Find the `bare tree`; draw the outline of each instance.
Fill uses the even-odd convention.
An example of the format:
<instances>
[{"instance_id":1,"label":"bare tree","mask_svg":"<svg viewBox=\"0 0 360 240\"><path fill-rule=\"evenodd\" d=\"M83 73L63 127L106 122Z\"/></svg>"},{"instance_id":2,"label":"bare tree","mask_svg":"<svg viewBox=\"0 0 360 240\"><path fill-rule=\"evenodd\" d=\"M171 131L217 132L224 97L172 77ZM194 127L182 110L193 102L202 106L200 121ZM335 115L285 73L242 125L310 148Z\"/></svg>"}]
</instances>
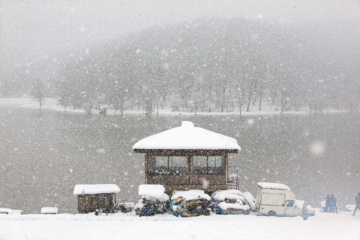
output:
<instances>
[{"instance_id":1,"label":"bare tree","mask_svg":"<svg viewBox=\"0 0 360 240\"><path fill-rule=\"evenodd\" d=\"M45 99L45 88L43 82L38 79L37 79L34 86L33 87L31 92L31 96L39 103L39 111L41 112L44 99Z\"/></svg>"}]
</instances>

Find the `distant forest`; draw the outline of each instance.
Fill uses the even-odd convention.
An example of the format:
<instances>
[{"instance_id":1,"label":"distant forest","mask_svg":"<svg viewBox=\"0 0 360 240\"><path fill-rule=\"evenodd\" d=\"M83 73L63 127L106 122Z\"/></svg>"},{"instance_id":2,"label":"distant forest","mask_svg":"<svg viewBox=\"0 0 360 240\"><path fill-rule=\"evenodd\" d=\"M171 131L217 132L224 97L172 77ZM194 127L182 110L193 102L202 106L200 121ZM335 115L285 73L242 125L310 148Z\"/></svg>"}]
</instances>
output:
<instances>
[{"instance_id":1,"label":"distant forest","mask_svg":"<svg viewBox=\"0 0 360 240\"><path fill-rule=\"evenodd\" d=\"M316 113L330 107L358 111L360 99L360 44L347 37L346 33L352 30L331 25L331 30L324 27L314 26L305 28L300 26L292 27L240 19L216 19L206 18L158 28L154 28L109 42L94 49L90 49L80 57L70 59L57 70L51 81L47 79L36 79L33 84L31 94L40 100L46 94L57 98L62 106L83 109L90 113L95 109L107 108L119 110L122 114L125 109L141 109L151 114L162 108L169 108L174 111L199 112L224 112L260 110L264 102L275 105L279 111L297 110L303 107L308 107Z\"/></svg>"}]
</instances>

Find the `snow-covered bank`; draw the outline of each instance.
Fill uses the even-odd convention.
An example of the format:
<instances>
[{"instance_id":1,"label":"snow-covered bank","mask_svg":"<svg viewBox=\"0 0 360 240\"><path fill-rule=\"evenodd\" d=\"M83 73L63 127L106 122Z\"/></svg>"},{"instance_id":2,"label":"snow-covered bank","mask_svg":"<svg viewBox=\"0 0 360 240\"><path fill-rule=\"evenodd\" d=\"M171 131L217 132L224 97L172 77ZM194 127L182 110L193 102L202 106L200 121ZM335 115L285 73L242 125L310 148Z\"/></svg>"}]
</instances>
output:
<instances>
[{"instance_id":1,"label":"snow-covered bank","mask_svg":"<svg viewBox=\"0 0 360 240\"><path fill-rule=\"evenodd\" d=\"M18 107L38 109L40 104L31 98L0 98L0 107L4 106L7 107ZM247 112L243 110L241 114L244 116L271 115L279 115L282 113L275 108L277 107L264 103L261 111L256 108L258 107L253 107L251 111ZM57 111L65 111L64 107L58 104L57 100L53 98L46 98L43 103L42 109ZM175 112L170 109L159 109L159 115L194 115L194 112ZM233 112L197 112L196 115L202 116L215 115L239 115L238 110ZM307 107L298 111L286 111L281 114L303 115L311 113ZM124 110L124 114L131 115L144 115L146 111L140 110ZM66 108L66 112L73 113L85 113L84 109L74 109L71 107ZM345 113L349 111L334 109L328 109L323 112L330 113ZM120 115L120 111L112 110L107 110L107 115ZM95 114L99 114L99 110L94 110L93 113ZM156 116L156 110L152 113Z\"/></svg>"},{"instance_id":2,"label":"snow-covered bank","mask_svg":"<svg viewBox=\"0 0 360 240\"><path fill-rule=\"evenodd\" d=\"M360 214L353 217L350 212L342 212L338 214L324 213L317 212L315 216L305 221L300 217L287 218L283 217L271 217L251 215L215 215L190 218L179 218L168 214L151 217L139 217L131 213L127 214L119 213L112 215L107 215L96 216L92 214L80 215L61 214L57 215L0 215L0 239L4 240L31 239L85 239L89 240L108 239L177 239L299 239L324 239L328 240L335 239L360 239Z\"/></svg>"}]
</instances>

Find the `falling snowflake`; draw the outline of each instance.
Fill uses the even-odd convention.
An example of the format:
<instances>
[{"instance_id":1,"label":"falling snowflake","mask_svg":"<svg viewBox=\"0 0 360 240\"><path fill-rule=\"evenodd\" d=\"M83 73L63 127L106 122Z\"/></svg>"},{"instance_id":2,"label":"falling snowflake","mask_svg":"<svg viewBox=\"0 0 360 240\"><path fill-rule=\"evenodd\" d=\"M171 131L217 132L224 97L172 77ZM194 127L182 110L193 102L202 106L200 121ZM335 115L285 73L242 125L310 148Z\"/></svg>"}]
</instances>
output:
<instances>
[{"instance_id":1,"label":"falling snowflake","mask_svg":"<svg viewBox=\"0 0 360 240\"><path fill-rule=\"evenodd\" d=\"M202 187L205 189L207 189L209 186L209 181L207 179L203 178L201 179L202 183Z\"/></svg>"},{"instance_id":2,"label":"falling snowflake","mask_svg":"<svg viewBox=\"0 0 360 240\"><path fill-rule=\"evenodd\" d=\"M97 149L96 152L98 153L105 154L105 149Z\"/></svg>"},{"instance_id":3,"label":"falling snowflake","mask_svg":"<svg viewBox=\"0 0 360 240\"><path fill-rule=\"evenodd\" d=\"M310 153L316 156L321 156L325 153L326 147L325 143L321 141L315 141L317 142L313 142L310 146Z\"/></svg>"},{"instance_id":4,"label":"falling snowflake","mask_svg":"<svg viewBox=\"0 0 360 240\"><path fill-rule=\"evenodd\" d=\"M251 118L247 120L247 124L250 125L254 124L255 120L254 122L254 119Z\"/></svg>"}]
</instances>

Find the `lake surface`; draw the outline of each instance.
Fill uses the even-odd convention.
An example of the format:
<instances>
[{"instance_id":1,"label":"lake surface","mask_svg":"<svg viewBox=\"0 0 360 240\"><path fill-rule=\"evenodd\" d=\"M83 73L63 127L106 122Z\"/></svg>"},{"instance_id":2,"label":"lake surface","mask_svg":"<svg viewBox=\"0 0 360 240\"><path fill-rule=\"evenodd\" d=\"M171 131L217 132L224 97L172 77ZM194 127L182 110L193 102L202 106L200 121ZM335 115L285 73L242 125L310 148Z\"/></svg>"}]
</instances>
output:
<instances>
[{"instance_id":1,"label":"lake surface","mask_svg":"<svg viewBox=\"0 0 360 240\"><path fill-rule=\"evenodd\" d=\"M289 185L298 199L305 200L317 207L327 194L333 193L338 198L339 209L344 209L346 204L354 204L354 199L360 189L360 116L355 114L292 115L248 117L230 116L162 116L148 120L143 116L107 116L76 114L68 114L63 112L47 111L40 112L35 109L2 107L0 111L0 208L22 209L26 213L39 213L42 207L57 206L60 213L77 213L77 199L73 194L74 184L95 184L114 183L120 187L121 191L118 198L136 202L140 199L137 194L138 186L144 182L144 154L133 154L132 147L138 140L156 133L181 125L181 121L186 120L194 122L195 126L204 128L236 138L242 149L241 153L231 155L229 171L233 173L240 172L240 191L250 191L255 197L257 181L279 182Z\"/></svg>"}]
</instances>

